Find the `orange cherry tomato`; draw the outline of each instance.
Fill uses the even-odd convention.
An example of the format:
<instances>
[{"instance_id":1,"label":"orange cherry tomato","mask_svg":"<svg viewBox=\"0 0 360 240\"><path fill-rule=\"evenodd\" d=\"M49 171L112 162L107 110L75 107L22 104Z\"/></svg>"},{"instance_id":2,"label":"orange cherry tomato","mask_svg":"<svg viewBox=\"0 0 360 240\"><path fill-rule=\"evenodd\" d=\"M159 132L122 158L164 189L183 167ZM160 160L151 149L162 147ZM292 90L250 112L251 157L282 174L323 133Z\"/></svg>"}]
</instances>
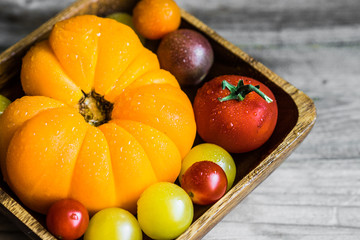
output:
<instances>
[{"instance_id":1,"label":"orange cherry tomato","mask_svg":"<svg viewBox=\"0 0 360 240\"><path fill-rule=\"evenodd\" d=\"M171 32L175 30L180 26L181 17L180 9L174 0L140 0L133 10L133 20L135 28L143 37L150 39L159 39Z\"/></svg>"}]
</instances>

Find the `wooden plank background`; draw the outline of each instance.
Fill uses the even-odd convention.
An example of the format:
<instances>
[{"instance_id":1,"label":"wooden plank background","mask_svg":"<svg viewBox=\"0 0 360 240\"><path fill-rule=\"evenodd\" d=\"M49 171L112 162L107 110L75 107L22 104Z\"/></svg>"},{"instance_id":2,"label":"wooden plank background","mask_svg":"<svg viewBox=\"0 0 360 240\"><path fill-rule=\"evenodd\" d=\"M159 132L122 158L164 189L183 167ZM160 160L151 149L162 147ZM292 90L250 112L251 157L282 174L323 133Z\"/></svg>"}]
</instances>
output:
<instances>
[{"instance_id":1,"label":"wooden plank background","mask_svg":"<svg viewBox=\"0 0 360 240\"><path fill-rule=\"evenodd\" d=\"M280 167L204 237L204 239L279 240L310 240L351 240L360 239L360 25L360 0L250 0L176 0L180 6L207 24L222 36L227 39L314 99L318 114L317 121L312 131L306 139ZM73 2L73 0L0 0L0 51L4 50L33 30L56 13ZM8 219L0 215L0 239L18 240L27 238Z\"/></svg>"}]
</instances>

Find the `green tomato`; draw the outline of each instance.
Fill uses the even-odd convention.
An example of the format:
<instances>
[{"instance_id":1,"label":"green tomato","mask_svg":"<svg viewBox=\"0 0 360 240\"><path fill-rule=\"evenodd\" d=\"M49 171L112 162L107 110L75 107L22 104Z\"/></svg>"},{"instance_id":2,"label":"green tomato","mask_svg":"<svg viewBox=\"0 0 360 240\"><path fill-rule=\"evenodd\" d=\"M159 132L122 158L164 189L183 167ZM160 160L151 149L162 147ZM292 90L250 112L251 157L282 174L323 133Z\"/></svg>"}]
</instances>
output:
<instances>
[{"instance_id":1,"label":"green tomato","mask_svg":"<svg viewBox=\"0 0 360 240\"><path fill-rule=\"evenodd\" d=\"M107 18L110 18L122 23L126 25L127 25L133 29L135 29L134 26L133 22L132 17L130 14L123 12L116 12L118 13L114 13L107 16Z\"/></svg>"},{"instance_id":2,"label":"green tomato","mask_svg":"<svg viewBox=\"0 0 360 240\"><path fill-rule=\"evenodd\" d=\"M227 177L228 182L227 191L231 188L235 179L236 173L236 166L234 161L232 157L226 150L219 146L214 144L208 143L203 143L193 147L185 157L182 163L182 166L179 177L181 183L181 176L185 173L187 169L195 163L201 161L210 161L215 163L219 165L224 171Z\"/></svg>"},{"instance_id":3,"label":"green tomato","mask_svg":"<svg viewBox=\"0 0 360 240\"><path fill-rule=\"evenodd\" d=\"M143 44L145 43L145 39L137 33L136 29L135 28L133 23L132 16L130 14L123 12L118 12L111 14L106 17L109 18L113 19L130 27L135 31L138 36L140 40Z\"/></svg>"},{"instance_id":4,"label":"green tomato","mask_svg":"<svg viewBox=\"0 0 360 240\"><path fill-rule=\"evenodd\" d=\"M2 95L0 95L0 115L3 113L6 108L11 102L9 99Z\"/></svg>"},{"instance_id":5,"label":"green tomato","mask_svg":"<svg viewBox=\"0 0 360 240\"><path fill-rule=\"evenodd\" d=\"M123 209L119 208L107 208L98 212L91 218L87 229L84 236L84 240L96 240L100 239L115 240L142 240L142 232L140 228L139 224L134 216L129 212Z\"/></svg>"},{"instance_id":6,"label":"green tomato","mask_svg":"<svg viewBox=\"0 0 360 240\"><path fill-rule=\"evenodd\" d=\"M190 225L193 219L193 205L191 200L187 193L182 188L175 184L167 182L161 182L152 185L145 190L140 197L137 204L138 206L137 215L140 226L144 233L151 238L156 239L174 239L184 232Z\"/></svg>"}]
</instances>

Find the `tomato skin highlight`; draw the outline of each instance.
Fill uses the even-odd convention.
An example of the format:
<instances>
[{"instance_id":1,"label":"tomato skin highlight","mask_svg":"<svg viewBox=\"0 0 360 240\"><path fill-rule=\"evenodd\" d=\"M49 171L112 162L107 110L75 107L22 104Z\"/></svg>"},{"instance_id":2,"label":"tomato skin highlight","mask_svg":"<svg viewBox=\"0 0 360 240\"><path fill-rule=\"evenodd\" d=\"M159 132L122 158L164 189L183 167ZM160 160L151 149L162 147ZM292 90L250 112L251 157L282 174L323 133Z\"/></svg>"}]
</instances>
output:
<instances>
[{"instance_id":1,"label":"tomato skin highlight","mask_svg":"<svg viewBox=\"0 0 360 240\"><path fill-rule=\"evenodd\" d=\"M184 174L181 179L181 187L187 192L194 203L201 205L208 205L213 203L220 199L225 193L227 188L227 179L226 175L224 171L220 166L213 162L209 161L201 161L193 164Z\"/></svg>"},{"instance_id":2,"label":"tomato skin highlight","mask_svg":"<svg viewBox=\"0 0 360 240\"><path fill-rule=\"evenodd\" d=\"M77 201L72 199L63 199L58 201L51 205L46 216L46 225L50 233L59 238L65 240L79 239L85 232L87 228L89 221L89 215L87 210L84 205Z\"/></svg>"},{"instance_id":3,"label":"tomato skin highlight","mask_svg":"<svg viewBox=\"0 0 360 240\"><path fill-rule=\"evenodd\" d=\"M278 115L278 110L276 101L274 95L268 87L262 83L254 79L247 77L235 75L224 75L215 78L204 84L197 92L193 105L198 132L200 136L205 142L217 144L232 153L239 153L248 152L257 149L269 139L275 128ZM274 101L270 103L266 102L262 97L255 92L249 92L242 101L235 100L221 101L218 100L229 95L230 91L222 88L222 82L225 80L235 86L243 79L245 85L251 84L258 87L262 92Z\"/></svg>"}]
</instances>

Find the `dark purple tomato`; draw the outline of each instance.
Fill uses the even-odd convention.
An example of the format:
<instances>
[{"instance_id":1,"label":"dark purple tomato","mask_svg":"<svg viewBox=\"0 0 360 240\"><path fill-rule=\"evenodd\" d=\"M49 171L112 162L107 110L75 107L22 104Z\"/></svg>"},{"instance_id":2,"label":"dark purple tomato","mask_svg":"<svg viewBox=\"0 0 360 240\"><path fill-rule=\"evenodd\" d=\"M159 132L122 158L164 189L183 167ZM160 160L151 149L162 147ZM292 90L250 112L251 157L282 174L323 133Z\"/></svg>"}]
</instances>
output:
<instances>
[{"instance_id":1,"label":"dark purple tomato","mask_svg":"<svg viewBox=\"0 0 360 240\"><path fill-rule=\"evenodd\" d=\"M181 85L195 85L201 82L205 77L213 64L214 56L212 47L207 39L201 33L188 29L179 29L168 34L162 39L158 48L157 53L161 67L173 74Z\"/></svg>"}]
</instances>

